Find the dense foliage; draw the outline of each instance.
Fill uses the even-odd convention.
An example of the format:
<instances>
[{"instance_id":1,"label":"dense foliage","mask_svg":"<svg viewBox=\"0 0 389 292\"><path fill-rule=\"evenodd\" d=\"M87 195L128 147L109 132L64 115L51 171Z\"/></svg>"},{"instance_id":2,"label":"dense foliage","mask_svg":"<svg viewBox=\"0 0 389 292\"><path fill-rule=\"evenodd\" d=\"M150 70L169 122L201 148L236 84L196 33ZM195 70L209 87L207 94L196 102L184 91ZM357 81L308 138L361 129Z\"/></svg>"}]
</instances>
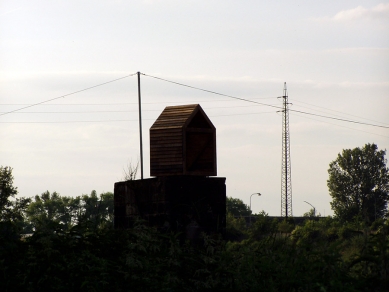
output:
<instances>
[{"instance_id":1,"label":"dense foliage","mask_svg":"<svg viewBox=\"0 0 389 292\"><path fill-rule=\"evenodd\" d=\"M13 181L12 168L0 166L0 221L17 222L22 221L23 217L23 211L29 203L30 199L23 198L19 199L14 197L17 195L17 187L13 186Z\"/></svg>"},{"instance_id":2,"label":"dense foliage","mask_svg":"<svg viewBox=\"0 0 389 292\"><path fill-rule=\"evenodd\" d=\"M245 204L244 204L242 200L237 198L227 197L226 202L226 206L227 212L229 212L235 216L250 216L252 213L250 207Z\"/></svg>"},{"instance_id":3,"label":"dense foliage","mask_svg":"<svg viewBox=\"0 0 389 292\"><path fill-rule=\"evenodd\" d=\"M389 169L386 167L385 150L379 150L376 144L366 144L363 148L345 149L338 155L337 159L330 163L328 185L330 194L334 200L331 203L331 207L338 218L344 222L352 221L358 218L369 224L380 218L384 217L387 211L387 204L389 197Z\"/></svg>"},{"instance_id":4,"label":"dense foliage","mask_svg":"<svg viewBox=\"0 0 389 292\"><path fill-rule=\"evenodd\" d=\"M113 230L112 225L112 194L108 193L97 196L96 192L73 198L62 196L56 193L46 192L35 198L23 208L11 204L8 208L9 212L14 211L20 215L2 218L0 224L0 291L220 291L389 291L389 221L379 220L368 226L357 221L345 224L334 218L307 218L303 224L296 226L292 218L285 220L271 219L264 213L254 216L250 227L242 217L227 213L227 233L224 238L217 234L203 234L199 241L181 241L179 234L158 232L154 228L146 227L141 220L130 230ZM26 236L27 231L32 234Z\"/></svg>"},{"instance_id":5,"label":"dense foliage","mask_svg":"<svg viewBox=\"0 0 389 292\"><path fill-rule=\"evenodd\" d=\"M48 229L53 224L59 225L62 229L66 231L77 225L87 225L93 229L105 226L112 226L113 218L113 194L109 192L101 194L99 198L94 190L90 195L85 195L74 197L60 196L59 193L46 191L39 196L37 194L33 200L28 206L26 210L26 225L24 233Z\"/></svg>"}]
</instances>

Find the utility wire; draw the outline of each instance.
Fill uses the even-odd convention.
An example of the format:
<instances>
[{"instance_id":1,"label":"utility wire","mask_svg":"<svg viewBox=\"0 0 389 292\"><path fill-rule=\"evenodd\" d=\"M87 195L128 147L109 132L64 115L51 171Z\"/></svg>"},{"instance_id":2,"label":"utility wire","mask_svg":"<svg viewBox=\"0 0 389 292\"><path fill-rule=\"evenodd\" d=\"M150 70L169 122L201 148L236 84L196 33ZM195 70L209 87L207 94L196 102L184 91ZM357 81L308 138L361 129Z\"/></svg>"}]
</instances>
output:
<instances>
[{"instance_id":1,"label":"utility wire","mask_svg":"<svg viewBox=\"0 0 389 292\"><path fill-rule=\"evenodd\" d=\"M326 111L315 109L311 107L305 106L300 105L295 103L295 102L289 104L291 104L291 105L306 109L313 110L316 112L320 113L329 114L331 115L332 114L336 117L340 117L343 118L343 116L339 114L338 114L329 113L328 110L331 111L329 108L327 111ZM359 117L358 115L358 119L359 118L365 119L363 117ZM347 115L348 115L350 114L344 113L342 114Z\"/></svg>"},{"instance_id":2,"label":"utility wire","mask_svg":"<svg viewBox=\"0 0 389 292\"><path fill-rule=\"evenodd\" d=\"M40 105L47 106L101 106L120 105L129 105L138 104L134 102L131 103L97 103L99 104L93 103L71 103L73 104L58 103L52 104L54 103L48 104L42 104ZM21 104L0 104L0 106L16 106L31 105L29 104L23 104L19 103Z\"/></svg>"},{"instance_id":3,"label":"utility wire","mask_svg":"<svg viewBox=\"0 0 389 292\"><path fill-rule=\"evenodd\" d=\"M61 98L62 98L78 93L91 89L104 85L132 76L136 75L138 73L134 73L106 82L90 87L80 90L67 94L54 98L37 103L33 104L17 109L7 112L0 114L0 116L8 114L22 110L28 108L45 103Z\"/></svg>"},{"instance_id":4,"label":"utility wire","mask_svg":"<svg viewBox=\"0 0 389 292\"><path fill-rule=\"evenodd\" d=\"M247 115L261 114L274 113L274 111L266 111L268 112L263 112L249 113L233 114L229 114L213 115L209 115L212 117L217 117L232 116Z\"/></svg>"},{"instance_id":5,"label":"utility wire","mask_svg":"<svg viewBox=\"0 0 389 292\"><path fill-rule=\"evenodd\" d=\"M282 107L266 104L247 99L237 97L220 93L213 91L196 87L189 85L173 81L169 80L154 76L149 75L142 73L141 72L142 75L156 79L174 84L190 88L217 95L228 97L234 99L243 101L257 104L271 107L279 109L282 109Z\"/></svg>"},{"instance_id":6,"label":"utility wire","mask_svg":"<svg viewBox=\"0 0 389 292\"><path fill-rule=\"evenodd\" d=\"M289 111L291 111L307 115L315 116L329 119L341 121L358 124L372 126L376 127L385 128L389 129L389 126L384 126L373 124L362 122L350 120L339 118L327 116L316 114L305 112L297 110L289 109Z\"/></svg>"},{"instance_id":7,"label":"utility wire","mask_svg":"<svg viewBox=\"0 0 389 292\"><path fill-rule=\"evenodd\" d=\"M297 116L307 119L314 120L312 121L317 121L319 122L344 128L356 131L358 131L374 135L377 135L382 137L389 138L389 136L382 135L377 133L374 133L366 131L353 128L345 126L332 123L327 122L322 120L312 118L297 114Z\"/></svg>"},{"instance_id":8,"label":"utility wire","mask_svg":"<svg viewBox=\"0 0 389 292\"><path fill-rule=\"evenodd\" d=\"M283 109L281 107L267 104L258 102L251 100L237 97L220 93L213 91L200 88L185 84L169 80L162 78L141 73L142 75L163 81L182 86L202 91L214 94L231 98L247 102L258 104L275 108L279 109ZM384 126L373 124L356 121L345 119L327 116L310 113L291 109L288 110L290 111L297 112L302 114L315 116L330 119L346 122L358 124L371 126L375 127L388 128L389 130L389 126Z\"/></svg>"},{"instance_id":9,"label":"utility wire","mask_svg":"<svg viewBox=\"0 0 389 292\"><path fill-rule=\"evenodd\" d=\"M107 110L109 111L104 110L98 111L100 110L92 110L90 111L46 111L40 112L36 111L30 112L15 112L15 114L76 114L95 113L121 113L138 112L138 110ZM249 106L232 106L212 107L207 107L207 110L218 109L224 109L239 108L243 108L261 106L259 105L251 105ZM160 112L160 109L146 109L145 112L153 112L157 111Z\"/></svg>"},{"instance_id":10,"label":"utility wire","mask_svg":"<svg viewBox=\"0 0 389 292\"><path fill-rule=\"evenodd\" d=\"M96 110L98 111L57 111L33 112L17 112L14 114L77 114L96 113L120 113L139 112L135 110L126 110L108 111L100 111ZM159 110L143 110L146 111L161 111Z\"/></svg>"},{"instance_id":11,"label":"utility wire","mask_svg":"<svg viewBox=\"0 0 389 292\"><path fill-rule=\"evenodd\" d=\"M270 107L282 110L282 107L263 103L248 99L242 98L213 91L193 86L181 83L150 75L141 72L142 75L170 83L186 87L221 96L223 96L238 100L256 104ZM78 93L101 86L107 84L132 76L136 75L138 73L134 73L122 77L87 88L67 94L54 98L37 103L26 106L21 108L6 112L0 114L0 116L16 112L28 108L46 103L57 99L62 98ZM311 113L297 110L289 109L289 111L295 112L307 115L317 116L318 117L336 120L346 122L377 127L385 128L389 128L389 126L384 126L368 123L351 120L340 118L333 117Z\"/></svg>"},{"instance_id":12,"label":"utility wire","mask_svg":"<svg viewBox=\"0 0 389 292\"><path fill-rule=\"evenodd\" d=\"M135 122L139 121L136 119L132 119L134 120L97 120L89 121L91 120L83 121L66 121L58 122L60 121L48 122L0 122L0 124L58 124L81 123L93 123L126 122ZM297 116L308 119L331 125L337 126L356 131L358 131L387 138L389 137L384 135L383 135L353 128L332 123L327 122L325 121L312 118L297 114ZM232 114L228 114L214 115L210 114L209 116L213 118L220 117L230 116L251 115L265 114L270 113L274 113L274 111L270 111L266 112L256 112L248 113ZM156 119L144 119L142 120L149 121L153 121Z\"/></svg>"},{"instance_id":13,"label":"utility wire","mask_svg":"<svg viewBox=\"0 0 389 292\"><path fill-rule=\"evenodd\" d=\"M125 105L138 105L138 103L136 102L130 102L128 103L97 103L99 104L93 103L79 103L67 104L63 103L55 104L41 104L44 106L104 106ZM218 99L216 100L206 100L186 101L189 102L214 102L231 101L231 99ZM176 100L177 101L171 101L151 102L142 102L142 104L161 104L174 103L181 102ZM31 104L0 104L0 106L18 106L29 105ZM253 98L253 100L262 99L275 99L278 97L264 97L260 98Z\"/></svg>"},{"instance_id":14,"label":"utility wire","mask_svg":"<svg viewBox=\"0 0 389 292\"><path fill-rule=\"evenodd\" d=\"M60 121L46 122L48 121L40 122L0 122L2 124L55 124L74 123L96 123L115 122L134 122L139 121L136 119L134 120L96 120L90 121L92 120L78 121ZM143 119L146 120L152 120L150 119Z\"/></svg>"},{"instance_id":15,"label":"utility wire","mask_svg":"<svg viewBox=\"0 0 389 292\"><path fill-rule=\"evenodd\" d=\"M354 115L339 111L330 109L329 108L323 107L308 103L293 99L291 100L294 101L298 101L296 102L301 103L313 106L315 107L324 109L330 111L334 112L339 113L350 116L364 119L370 121L382 124L387 125L387 123L382 122L365 118L360 116ZM303 107L305 106L297 105L300 107L311 109L313 108L307 107ZM320 110L312 109L322 113L324 111L318 111ZM325 112L324 112L324 113L328 114Z\"/></svg>"},{"instance_id":16,"label":"utility wire","mask_svg":"<svg viewBox=\"0 0 389 292\"><path fill-rule=\"evenodd\" d=\"M106 122L126 122L131 121L136 122L139 120L135 119L133 120L107 120L81 121L63 121L43 122L0 122L0 124L42 124L49 123L47 124L62 123L90 123L97 122L95 123ZM249 113L231 114L211 115L209 116L214 117L230 116L249 115L256 115L261 114L274 113L274 111L269 111L267 112L255 112ZM155 121L155 119L154 119L144 119L142 120Z\"/></svg>"}]
</instances>

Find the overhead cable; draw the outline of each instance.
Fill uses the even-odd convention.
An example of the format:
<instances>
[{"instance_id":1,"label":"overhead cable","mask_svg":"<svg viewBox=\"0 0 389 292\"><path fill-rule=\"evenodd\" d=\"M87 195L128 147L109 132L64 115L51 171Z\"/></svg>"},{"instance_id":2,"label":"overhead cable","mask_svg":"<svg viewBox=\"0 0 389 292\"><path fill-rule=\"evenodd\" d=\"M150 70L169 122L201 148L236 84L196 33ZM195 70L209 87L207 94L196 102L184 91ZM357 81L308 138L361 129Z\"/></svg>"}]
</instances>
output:
<instances>
[{"instance_id":1,"label":"overhead cable","mask_svg":"<svg viewBox=\"0 0 389 292\"><path fill-rule=\"evenodd\" d=\"M213 91L193 86L170 80L159 77L154 76L143 73L140 73L145 76L156 79L177 85L186 87L217 95L226 97L242 101L270 107L282 110L282 107L274 105L264 103L253 100L242 98ZM0 116L20 111L21 110L46 103L54 100L62 98L91 89L104 85L126 78L136 75L138 73L134 73L109 81L77 91L47 100L10 111L2 113L0 113ZM323 118L341 121L351 123L376 127L385 128L389 128L389 126L385 126L357 121L317 114L290 109L288 110L290 111L307 115L315 116Z\"/></svg>"},{"instance_id":2,"label":"overhead cable","mask_svg":"<svg viewBox=\"0 0 389 292\"><path fill-rule=\"evenodd\" d=\"M289 111L291 111L303 114L320 117L329 119L341 121L358 124L371 126L376 127L385 128L389 129L389 126L385 126L373 124L362 122L350 120L339 118L327 116L316 114L305 112L297 110L289 109Z\"/></svg>"},{"instance_id":3,"label":"overhead cable","mask_svg":"<svg viewBox=\"0 0 389 292\"><path fill-rule=\"evenodd\" d=\"M67 94L54 98L37 103L33 104L17 109L0 114L0 116L8 114L22 110L28 108L35 106L52 101L58 99L62 98L78 93L94 88L104 85L132 76L136 75L138 73L134 73L106 82L93 86L80 90Z\"/></svg>"},{"instance_id":4,"label":"overhead cable","mask_svg":"<svg viewBox=\"0 0 389 292\"><path fill-rule=\"evenodd\" d=\"M153 78L163 81L182 86L202 91L222 96L228 97L239 100L252 103L258 104L275 108L283 110L281 109L283 108L276 106L272 105L258 102L251 100L237 97L220 93L213 91L196 87L189 85L173 81L162 78L141 73L142 75ZM389 126L384 126L373 124L356 121L345 119L327 116L310 113L296 110L289 109L289 111L297 112L302 114L315 116L330 119L346 122L364 125L376 127L387 128L389 129Z\"/></svg>"},{"instance_id":5,"label":"overhead cable","mask_svg":"<svg viewBox=\"0 0 389 292\"><path fill-rule=\"evenodd\" d=\"M368 119L360 116L349 114L344 112L331 109L325 107L319 106L312 104L301 101L294 99L292 99L293 103L294 104L295 104L294 101L296 101L299 103L301 103L313 106L319 108L325 109L325 110L334 112L339 113L341 114L350 116L364 119L370 121L386 125L388 124L375 120ZM327 114L326 112L320 111L312 108L299 105L297 105L297 106L310 109Z\"/></svg>"},{"instance_id":6,"label":"overhead cable","mask_svg":"<svg viewBox=\"0 0 389 292\"><path fill-rule=\"evenodd\" d=\"M46 124L65 123L90 123L97 122L95 123L108 122L130 122L128 121L135 122L139 120L135 119L133 120L99 120L89 121L91 120L79 121L74 120L72 121L52 121L46 122L48 121L36 122L30 122L32 121L24 122L0 122L0 124L43 124L48 123ZM249 113L231 114L211 115L209 116L216 117L230 116L249 115L256 115L261 114L274 113L274 111L270 111L268 112L261 112ZM155 121L155 119L154 119L144 119L142 120Z\"/></svg>"},{"instance_id":7,"label":"overhead cable","mask_svg":"<svg viewBox=\"0 0 389 292\"><path fill-rule=\"evenodd\" d=\"M243 101L257 104L271 107L279 109L282 109L282 107L266 104L247 99L237 97L220 93L213 91L196 87L189 85L173 81L169 80L154 76L149 75L142 73L141 72L142 75L153 78L163 81L178 85L206 92L217 95L228 97L234 99Z\"/></svg>"},{"instance_id":8,"label":"overhead cable","mask_svg":"<svg viewBox=\"0 0 389 292\"><path fill-rule=\"evenodd\" d=\"M15 112L15 114L75 114L96 113L122 113L137 112L137 110L91 110L89 111L42 111L44 112L39 111L35 111L29 112L31 111L25 112ZM248 106L230 106L212 107L208 107L206 108L210 110L212 109L216 109L245 108L249 107L251 108L259 105L252 105ZM146 109L145 112L156 112L154 111L160 112L160 109ZM271 112L274 113L274 111Z\"/></svg>"},{"instance_id":9,"label":"overhead cable","mask_svg":"<svg viewBox=\"0 0 389 292\"><path fill-rule=\"evenodd\" d=\"M383 137L388 138L389 138L389 136L382 135L377 133L370 132L362 130L349 127L333 123L332 123L325 121L308 117L302 115L296 114L297 116L308 119L322 123L326 123L327 124L344 128L352 130L366 133Z\"/></svg>"}]
</instances>

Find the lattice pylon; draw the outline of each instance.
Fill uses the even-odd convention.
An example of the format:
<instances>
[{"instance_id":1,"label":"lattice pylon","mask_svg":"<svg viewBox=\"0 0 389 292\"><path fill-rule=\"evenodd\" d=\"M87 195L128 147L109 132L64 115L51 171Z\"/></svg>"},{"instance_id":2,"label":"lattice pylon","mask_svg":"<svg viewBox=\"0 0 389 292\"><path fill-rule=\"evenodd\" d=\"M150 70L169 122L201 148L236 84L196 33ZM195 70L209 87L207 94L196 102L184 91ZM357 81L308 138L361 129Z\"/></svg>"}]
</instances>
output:
<instances>
[{"instance_id":1,"label":"lattice pylon","mask_svg":"<svg viewBox=\"0 0 389 292\"><path fill-rule=\"evenodd\" d=\"M281 217L288 217L293 216L292 211L292 193L291 170L290 143L289 120L289 108L287 88L285 81L284 86L282 100L283 98L283 107L282 114L283 112L282 133L282 163L281 186Z\"/></svg>"}]
</instances>

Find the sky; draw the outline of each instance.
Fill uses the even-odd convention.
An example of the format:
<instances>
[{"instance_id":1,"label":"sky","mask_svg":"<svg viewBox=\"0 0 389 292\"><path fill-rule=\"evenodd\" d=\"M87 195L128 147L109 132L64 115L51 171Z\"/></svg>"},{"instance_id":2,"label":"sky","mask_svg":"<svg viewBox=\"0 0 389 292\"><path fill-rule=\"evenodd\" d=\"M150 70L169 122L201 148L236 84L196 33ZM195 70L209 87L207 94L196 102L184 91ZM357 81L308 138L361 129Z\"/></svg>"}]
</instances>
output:
<instances>
[{"instance_id":1,"label":"sky","mask_svg":"<svg viewBox=\"0 0 389 292\"><path fill-rule=\"evenodd\" d=\"M40 1L0 0L0 165L13 167L14 183L18 188L19 196L32 197L48 190L66 196L78 196L92 192L113 192L114 183L123 180L123 170L139 161L138 89L136 72L141 72L141 84L144 157L144 177L149 178L149 128L166 106L199 103L215 126L217 133L217 164L219 177L226 177L227 196L242 199L256 213L263 210L273 216L281 215L281 176L282 134L281 96L286 81L291 112L289 117L293 216L300 216L311 209L310 202L322 216L333 215L327 184L329 163L343 150L376 143L379 149L389 149L389 1L321 1L212 1L153 0L143 1ZM161 78L227 95L257 102L253 103L173 84L153 77ZM250 194L261 192L260 198Z\"/></svg>"}]
</instances>

